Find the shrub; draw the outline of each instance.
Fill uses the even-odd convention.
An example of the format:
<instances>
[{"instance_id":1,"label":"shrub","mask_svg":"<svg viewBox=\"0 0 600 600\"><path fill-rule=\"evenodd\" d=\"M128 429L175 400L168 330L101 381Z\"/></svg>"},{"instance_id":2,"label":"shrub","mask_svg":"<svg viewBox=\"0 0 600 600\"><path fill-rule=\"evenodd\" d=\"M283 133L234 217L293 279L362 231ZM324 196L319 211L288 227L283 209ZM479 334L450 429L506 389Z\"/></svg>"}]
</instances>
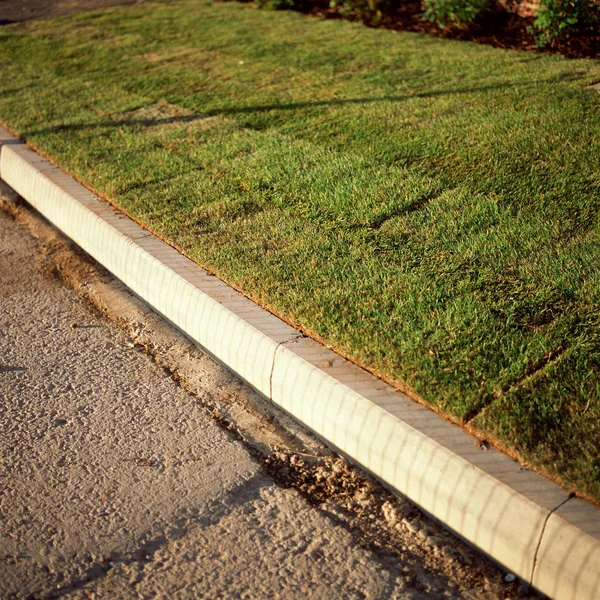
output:
<instances>
[{"instance_id":1,"label":"shrub","mask_svg":"<svg viewBox=\"0 0 600 600\"><path fill-rule=\"evenodd\" d=\"M436 23L439 27L455 27L462 28L474 21L478 16L487 10L490 4L490 0L423 0L424 14L425 18Z\"/></svg>"},{"instance_id":2,"label":"shrub","mask_svg":"<svg viewBox=\"0 0 600 600\"><path fill-rule=\"evenodd\" d=\"M290 9L294 8L295 4L295 0L255 0L255 3L258 7L263 8L277 10L281 10Z\"/></svg>"},{"instance_id":3,"label":"shrub","mask_svg":"<svg viewBox=\"0 0 600 600\"><path fill-rule=\"evenodd\" d=\"M344 17L349 19L353 18L366 20L374 25L379 23L382 18L382 14L379 8L382 4L388 3L381 0L330 0L330 8L335 9Z\"/></svg>"},{"instance_id":4,"label":"shrub","mask_svg":"<svg viewBox=\"0 0 600 600\"><path fill-rule=\"evenodd\" d=\"M537 16L532 27L532 32L536 37L538 46L542 47L551 44L556 38L567 37L576 31L595 24L600 24L600 6L588 0L540 0Z\"/></svg>"}]
</instances>

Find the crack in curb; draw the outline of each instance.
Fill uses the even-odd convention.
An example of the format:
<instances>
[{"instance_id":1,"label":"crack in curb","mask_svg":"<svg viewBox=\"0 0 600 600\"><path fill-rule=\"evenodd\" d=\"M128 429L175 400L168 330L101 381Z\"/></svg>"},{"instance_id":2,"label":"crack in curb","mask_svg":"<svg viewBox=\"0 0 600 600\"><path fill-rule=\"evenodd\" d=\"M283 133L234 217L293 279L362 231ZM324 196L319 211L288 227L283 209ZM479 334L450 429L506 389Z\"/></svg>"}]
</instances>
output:
<instances>
[{"instance_id":1,"label":"crack in curb","mask_svg":"<svg viewBox=\"0 0 600 600\"><path fill-rule=\"evenodd\" d=\"M298 332L300 334L291 337L283 342L279 342L276 347L273 354L272 364L270 372L269 383L269 400L272 401L273 397L273 377L276 359L278 350L285 345L293 342L297 340L306 337Z\"/></svg>"},{"instance_id":2,"label":"crack in curb","mask_svg":"<svg viewBox=\"0 0 600 600\"><path fill-rule=\"evenodd\" d=\"M554 508L546 515L535 551L532 569L529 584L533 588L533 583L535 571L538 563L538 556L548 521L553 514L568 502L575 497L575 494L570 494L569 497L562 502Z\"/></svg>"}]
</instances>

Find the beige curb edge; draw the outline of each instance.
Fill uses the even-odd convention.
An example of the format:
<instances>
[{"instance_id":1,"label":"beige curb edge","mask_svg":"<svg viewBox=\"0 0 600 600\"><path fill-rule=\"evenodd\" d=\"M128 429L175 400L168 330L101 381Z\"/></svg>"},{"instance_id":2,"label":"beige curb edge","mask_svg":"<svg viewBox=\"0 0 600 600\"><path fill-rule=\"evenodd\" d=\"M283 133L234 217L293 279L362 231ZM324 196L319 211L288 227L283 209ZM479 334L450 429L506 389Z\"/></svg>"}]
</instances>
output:
<instances>
[{"instance_id":1,"label":"beige curb edge","mask_svg":"<svg viewBox=\"0 0 600 600\"><path fill-rule=\"evenodd\" d=\"M332 445L521 578L554 599L589 600L600 598L600 509L587 502L569 496L567 492L495 450L479 450L471 436L318 343L307 338L270 313L262 309L145 230L0 128L0 178L151 306L248 383Z\"/></svg>"}]
</instances>

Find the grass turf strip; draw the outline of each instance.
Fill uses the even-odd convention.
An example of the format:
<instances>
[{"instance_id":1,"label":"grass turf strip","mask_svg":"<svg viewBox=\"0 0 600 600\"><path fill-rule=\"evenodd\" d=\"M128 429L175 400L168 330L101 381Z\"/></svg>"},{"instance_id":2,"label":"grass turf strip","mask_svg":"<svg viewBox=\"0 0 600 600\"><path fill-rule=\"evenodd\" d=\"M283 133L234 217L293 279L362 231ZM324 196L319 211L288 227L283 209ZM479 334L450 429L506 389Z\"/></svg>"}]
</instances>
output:
<instances>
[{"instance_id":1,"label":"grass turf strip","mask_svg":"<svg viewBox=\"0 0 600 600\"><path fill-rule=\"evenodd\" d=\"M255 299L368 367L406 385L431 404L501 441L568 487L600 500L600 94L586 86L600 78L600 62L499 50L490 47L372 29L342 21L322 21L295 14L258 11L247 5L182 0L158 2L0 28L0 119L58 163Z\"/></svg>"}]
</instances>

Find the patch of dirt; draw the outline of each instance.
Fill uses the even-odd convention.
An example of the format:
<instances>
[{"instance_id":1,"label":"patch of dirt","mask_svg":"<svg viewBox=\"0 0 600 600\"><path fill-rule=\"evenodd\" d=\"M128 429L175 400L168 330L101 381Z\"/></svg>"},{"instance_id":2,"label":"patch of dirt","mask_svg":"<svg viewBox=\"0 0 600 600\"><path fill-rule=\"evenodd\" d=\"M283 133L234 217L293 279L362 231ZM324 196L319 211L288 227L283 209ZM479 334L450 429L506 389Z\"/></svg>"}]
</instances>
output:
<instances>
[{"instance_id":1,"label":"patch of dirt","mask_svg":"<svg viewBox=\"0 0 600 600\"><path fill-rule=\"evenodd\" d=\"M147 131L152 128L178 127L184 125L187 127L193 127L197 130L202 131L227 123L226 119L219 116L197 114L192 111L178 105L169 103L163 100L157 102L134 110L132 110L117 116L116 120L122 123L133 127L138 126L143 126Z\"/></svg>"},{"instance_id":2,"label":"patch of dirt","mask_svg":"<svg viewBox=\"0 0 600 600\"><path fill-rule=\"evenodd\" d=\"M477 590L476 597L489 599L534 598L538 597L526 582L517 582L511 577L497 576L495 568L484 557L456 539L452 534L430 519L411 503L394 495L340 456L313 456L274 447L264 459L265 469L279 485L297 490L310 502L318 506L334 519L345 523L355 538L355 542L384 557L407 564L414 573L420 568L461 583L456 589L457 597L473 597L466 591ZM423 591L428 597L436 597L436 581L431 588ZM479 588L482 574L487 583Z\"/></svg>"}]
</instances>

